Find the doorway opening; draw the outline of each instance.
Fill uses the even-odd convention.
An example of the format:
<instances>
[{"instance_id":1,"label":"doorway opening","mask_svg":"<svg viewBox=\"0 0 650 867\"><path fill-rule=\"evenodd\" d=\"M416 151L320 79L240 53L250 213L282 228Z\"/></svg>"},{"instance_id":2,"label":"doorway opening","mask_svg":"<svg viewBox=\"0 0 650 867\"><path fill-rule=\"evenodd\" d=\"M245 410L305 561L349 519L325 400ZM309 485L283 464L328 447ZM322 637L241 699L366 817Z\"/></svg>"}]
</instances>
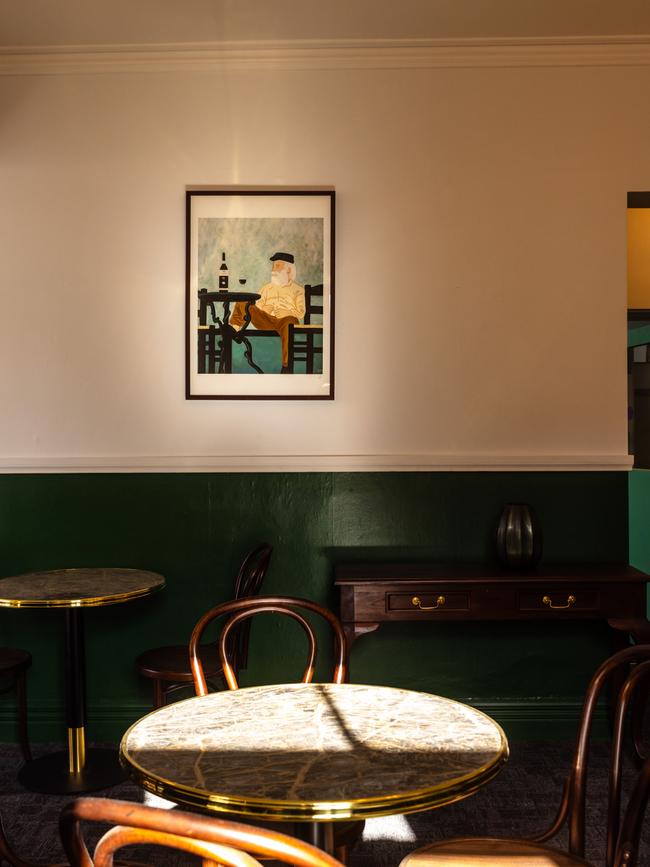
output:
<instances>
[{"instance_id":1,"label":"doorway opening","mask_svg":"<svg viewBox=\"0 0 650 867\"><path fill-rule=\"evenodd\" d=\"M634 468L650 468L650 192L631 192L627 194L628 328L627 341L628 351L628 452L634 456Z\"/></svg>"}]
</instances>

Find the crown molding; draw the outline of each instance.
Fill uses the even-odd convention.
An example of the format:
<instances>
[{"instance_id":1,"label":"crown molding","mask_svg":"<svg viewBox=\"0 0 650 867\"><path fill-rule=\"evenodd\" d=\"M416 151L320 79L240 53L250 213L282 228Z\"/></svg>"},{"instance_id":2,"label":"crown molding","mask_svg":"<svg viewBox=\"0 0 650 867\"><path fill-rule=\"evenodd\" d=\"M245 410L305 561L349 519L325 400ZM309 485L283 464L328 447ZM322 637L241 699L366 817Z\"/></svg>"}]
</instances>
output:
<instances>
[{"instance_id":1,"label":"crown molding","mask_svg":"<svg viewBox=\"0 0 650 867\"><path fill-rule=\"evenodd\" d=\"M632 467L633 456L612 454L532 455L436 454L393 454L389 455L257 455L207 456L137 456L82 458L0 458L0 474L73 473L164 473L187 472L232 473L301 472L436 472L591 471L629 471Z\"/></svg>"},{"instance_id":2,"label":"crown molding","mask_svg":"<svg viewBox=\"0 0 650 867\"><path fill-rule=\"evenodd\" d=\"M444 39L402 39L257 41L112 45L35 46L0 46L0 75L38 75L119 73L241 70L374 69L616 66L650 66L650 35L644 36L622 36L477 39L456 40Z\"/></svg>"}]
</instances>

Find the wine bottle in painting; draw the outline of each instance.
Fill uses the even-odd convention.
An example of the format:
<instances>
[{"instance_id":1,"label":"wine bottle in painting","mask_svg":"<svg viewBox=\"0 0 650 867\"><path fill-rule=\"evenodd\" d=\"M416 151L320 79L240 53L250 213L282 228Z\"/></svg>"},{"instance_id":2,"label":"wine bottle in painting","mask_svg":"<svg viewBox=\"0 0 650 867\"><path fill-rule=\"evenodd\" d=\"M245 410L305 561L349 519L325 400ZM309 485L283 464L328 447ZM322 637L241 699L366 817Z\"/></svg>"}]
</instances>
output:
<instances>
[{"instance_id":1,"label":"wine bottle in painting","mask_svg":"<svg viewBox=\"0 0 650 867\"><path fill-rule=\"evenodd\" d=\"M219 290L228 290L229 284L229 272L228 267L226 263L225 252L222 252L222 260L219 271L219 279L218 284Z\"/></svg>"}]
</instances>

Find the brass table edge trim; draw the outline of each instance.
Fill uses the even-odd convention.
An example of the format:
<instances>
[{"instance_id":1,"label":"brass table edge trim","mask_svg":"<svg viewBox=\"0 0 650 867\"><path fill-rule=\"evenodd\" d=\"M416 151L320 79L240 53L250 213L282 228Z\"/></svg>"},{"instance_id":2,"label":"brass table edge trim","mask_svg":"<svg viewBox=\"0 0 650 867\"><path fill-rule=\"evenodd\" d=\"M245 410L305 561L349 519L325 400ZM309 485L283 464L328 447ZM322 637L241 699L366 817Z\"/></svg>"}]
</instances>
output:
<instances>
[{"instance_id":1,"label":"brass table edge trim","mask_svg":"<svg viewBox=\"0 0 650 867\"><path fill-rule=\"evenodd\" d=\"M69 608L98 607L116 604L150 595L159 590L164 588L165 584L164 578L161 583L151 587L108 596L69 598L52 600L42 599L29 599L25 600L0 598L0 607L11 608Z\"/></svg>"},{"instance_id":2,"label":"brass table edge trim","mask_svg":"<svg viewBox=\"0 0 650 867\"><path fill-rule=\"evenodd\" d=\"M252 798L217 796L157 777L145 771L120 750L120 763L135 782L147 791L177 803L200 808L210 813L222 813L282 821L302 820L309 821L341 821L411 813L442 806L465 798L473 794L497 775L508 756L507 748L488 765L463 777L455 779L452 784L442 784L431 789L419 790L401 795L391 795L347 801L298 802L276 801Z\"/></svg>"}]
</instances>

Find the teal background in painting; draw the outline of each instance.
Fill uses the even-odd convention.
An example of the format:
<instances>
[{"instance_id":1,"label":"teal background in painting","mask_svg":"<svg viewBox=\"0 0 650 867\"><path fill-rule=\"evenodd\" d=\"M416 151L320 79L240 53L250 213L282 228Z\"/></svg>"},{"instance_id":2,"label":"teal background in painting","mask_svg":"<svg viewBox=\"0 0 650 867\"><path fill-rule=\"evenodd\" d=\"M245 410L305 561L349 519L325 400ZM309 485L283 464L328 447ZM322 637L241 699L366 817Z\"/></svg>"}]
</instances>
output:
<instances>
[{"instance_id":1,"label":"teal background in painting","mask_svg":"<svg viewBox=\"0 0 650 867\"><path fill-rule=\"evenodd\" d=\"M264 373L281 373L281 346L279 336L266 334L255 336L255 329L248 330L248 338L251 344L254 362L263 369ZM234 343L232 347L232 372L236 374L246 374L259 375L246 361L244 353L245 347L241 344ZM316 355L314 359L314 368L313 375L322 374L322 355ZM306 362L296 360L294 374L306 374ZM315 335L316 344L322 346L322 335Z\"/></svg>"},{"instance_id":2,"label":"teal background in painting","mask_svg":"<svg viewBox=\"0 0 650 867\"><path fill-rule=\"evenodd\" d=\"M245 290L254 292L270 281L271 269L270 257L276 252L281 251L295 255L296 281L299 285L323 283L323 218L198 218L198 266L199 288L218 290L218 275L223 251L226 255L226 260L230 273L230 290L239 288L238 279L246 278Z\"/></svg>"}]
</instances>

